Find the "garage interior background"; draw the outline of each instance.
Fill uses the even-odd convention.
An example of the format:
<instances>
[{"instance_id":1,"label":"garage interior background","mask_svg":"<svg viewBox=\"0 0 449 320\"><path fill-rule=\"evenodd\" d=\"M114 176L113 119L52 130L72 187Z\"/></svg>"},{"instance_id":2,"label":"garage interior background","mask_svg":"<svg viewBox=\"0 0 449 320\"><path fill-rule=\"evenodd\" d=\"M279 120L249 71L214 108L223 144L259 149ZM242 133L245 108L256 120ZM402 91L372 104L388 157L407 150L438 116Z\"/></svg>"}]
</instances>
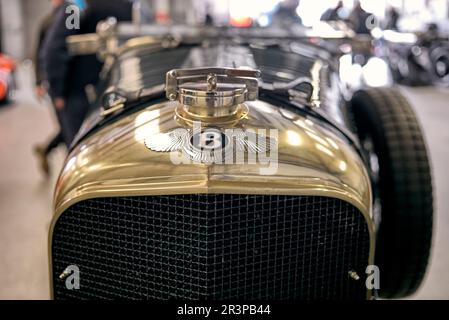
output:
<instances>
[{"instance_id":1,"label":"garage interior background","mask_svg":"<svg viewBox=\"0 0 449 320\"><path fill-rule=\"evenodd\" d=\"M52 174L50 179L45 179L40 173L32 151L34 146L45 141L57 131L56 122L48 101L38 101L33 92L34 79L32 58L35 50L37 31L42 18L50 11L50 0L0 0L0 52L8 54L19 62L16 78L18 87L13 104L0 107L0 299L49 299L47 248L47 234L52 212L52 193L56 177L65 156L65 150L59 149L51 157ZM449 200L447 196L449 189L448 169L449 157L449 131L447 123L449 119L449 89L437 86L405 87L400 88L412 103L424 130L431 156L435 191L436 221L431 262L424 284L413 299L449 299L449 252L447 248L449 241ZM223 24L247 16L257 20L262 26L266 21L264 14L276 5L277 0L225 0L221 1L193 0L154 0L149 2L157 23L166 23L170 20L177 23L202 24L207 10L212 10L215 22ZM403 30L419 29L429 22L436 22L444 33L449 31L449 0L367 0L362 2L366 9L382 19L388 5L394 5L403 15L400 25ZM324 1L302 0L298 12L306 25L312 25L327 8L336 4L333 0ZM352 7L354 0L348 0L343 2L347 8Z\"/></svg>"}]
</instances>

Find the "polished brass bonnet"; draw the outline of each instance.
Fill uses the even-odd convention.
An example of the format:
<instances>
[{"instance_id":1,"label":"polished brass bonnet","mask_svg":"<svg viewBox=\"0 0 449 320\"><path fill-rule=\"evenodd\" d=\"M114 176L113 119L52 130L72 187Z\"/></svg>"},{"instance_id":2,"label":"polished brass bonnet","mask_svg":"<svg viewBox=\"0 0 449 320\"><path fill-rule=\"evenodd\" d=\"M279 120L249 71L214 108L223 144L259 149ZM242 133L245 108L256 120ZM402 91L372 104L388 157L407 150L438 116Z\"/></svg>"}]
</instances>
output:
<instances>
[{"instance_id":1,"label":"polished brass bonnet","mask_svg":"<svg viewBox=\"0 0 449 320\"><path fill-rule=\"evenodd\" d=\"M177 69L169 71L166 76L166 94L168 99L172 101L178 101L179 105L176 111L178 117L189 122L194 121L211 122L216 123L221 121L226 122L236 120L240 118L247 113L248 109L243 102L257 100L258 96L258 79L260 76L260 72L256 70L237 69L227 68L198 68L196 69Z\"/></svg>"}]
</instances>

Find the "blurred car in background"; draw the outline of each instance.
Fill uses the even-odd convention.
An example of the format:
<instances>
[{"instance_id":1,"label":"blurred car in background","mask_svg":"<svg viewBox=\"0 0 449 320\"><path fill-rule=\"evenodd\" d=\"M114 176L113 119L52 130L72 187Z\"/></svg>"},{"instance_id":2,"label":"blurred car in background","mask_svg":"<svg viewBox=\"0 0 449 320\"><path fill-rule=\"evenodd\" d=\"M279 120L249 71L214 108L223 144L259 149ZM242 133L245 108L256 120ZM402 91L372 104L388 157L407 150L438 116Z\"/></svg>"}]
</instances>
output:
<instances>
[{"instance_id":1,"label":"blurred car in background","mask_svg":"<svg viewBox=\"0 0 449 320\"><path fill-rule=\"evenodd\" d=\"M14 88L14 72L16 65L15 61L11 58L5 55L0 53L0 105L11 101Z\"/></svg>"},{"instance_id":2,"label":"blurred car in background","mask_svg":"<svg viewBox=\"0 0 449 320\"><path fill-rule=\"evenodd\" d=\"M447 35L441 34L435 24L430 24L426 31L418 33L400 33L393 31L385 31L383 38L386 47L385 54L385 58L388 62L394 79L397 83L414 86L435 85L449 86L449 39Z\"/></svg>"}]
</instances>

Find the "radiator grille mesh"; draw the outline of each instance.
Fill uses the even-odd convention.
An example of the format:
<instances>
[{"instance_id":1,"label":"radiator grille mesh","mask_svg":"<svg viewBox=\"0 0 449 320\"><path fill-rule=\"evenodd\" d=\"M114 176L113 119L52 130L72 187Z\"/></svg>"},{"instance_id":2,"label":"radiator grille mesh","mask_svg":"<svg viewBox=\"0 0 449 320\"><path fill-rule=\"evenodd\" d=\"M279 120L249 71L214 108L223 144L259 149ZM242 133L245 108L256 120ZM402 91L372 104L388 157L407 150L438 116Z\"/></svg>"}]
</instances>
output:
<instances>
[{"instance_id":1,"label":"radiator grille mesh","mask_svg":"<svg viewBox=\"0 0 449 320\"><path fill-rule=\"evenodd\" d=\"M107 198L88 200L76 204L63 213L55 225L52 247L54 290L54 298L75 298L82 299L105 298L150 299L231 299L235 298L256 299L363 299L367 295L363 277L369 255L369 237L366 223L361 213L351 205L343 201L331 198L310 196L243 195L207 194L203 195L185 195ZM68 290L58 277L68 265L77 265L80 270L80 290ZM348 270L357 271L362 277L358 282L348 278Z\"/></svg>"}]
</instances>

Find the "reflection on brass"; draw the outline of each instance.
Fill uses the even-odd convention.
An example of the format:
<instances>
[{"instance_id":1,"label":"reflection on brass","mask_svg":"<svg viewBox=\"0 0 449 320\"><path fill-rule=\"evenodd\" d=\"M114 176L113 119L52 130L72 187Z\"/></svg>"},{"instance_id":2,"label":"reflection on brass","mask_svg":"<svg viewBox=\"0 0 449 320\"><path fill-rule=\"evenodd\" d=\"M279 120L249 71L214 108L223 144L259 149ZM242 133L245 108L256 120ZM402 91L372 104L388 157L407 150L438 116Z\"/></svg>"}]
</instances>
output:
<instances>
[{"instance_id":1,"label":"reflection on brass","mask_svg":"<svg viewBox=\"0 0 449 320\"><path fill-rule=\"evenodd\" d=\"M91 192L115 195L123 195L130 191L136 194L162 194L166 191L172 194L181 193L177 187L189 186L190 192L197 192L221 189L230 185L238 185L238 189L247 192L268 192L298 194L302 193L335 196L351 203L361 210L370 219L371 195L370 182L363 163L355 151L340 137L322 127L314 121L297 114L261 101L247 103L249 111L246 118L242 119L236 126L254 130L275 128L279 129L279 159L277 175L260 177L258 169L260 165L186 165L178 166L171 163L169 155L149 151L144 144L145 137L160 132L168 132L178 128L188 128L173 117L176 106L169 102L152 105L136 113L129 115L106 127L86 139L72 150L59 179L56 190L55 209L59 213L81 198L92 197ZM262 181L271 183L269 188L266 183L260 184Z\"/></svg>"},{"instance_id":2,"label":"reflection on brass","mask_svg":"<svg viewBox=\"0 0 449 320\"><path fill-rule=\"evenodd\" d=\"M100 197L186 194L199 193L230 193L296 195L308 195L332 197L346 201L358 208L365 217L370 231L371 243L369 264L374 264L374 227L372 220L370 179L360 158L353 148L338 136L322 127L318 122L261 101L247 102L249 111L246 118L238 122L237 127L243 127L248 129L275 128L279 129L278 153L278 169L275 175L261 176L259 172L261 164L226 165L206 164L197 164L175 165L170 161L170 152L163 153L149 150L145 145L145 138L159 132L163 133L188 126L183 125L173 117L176 106L169 102L149 106L138 112L124 117L87 138L74 148L68 157L57 183L55 195L55 214L52 221L49 238L50 260L51 266L51 242L54 225L60 215L69 207L83 200Z\"/></svg>"},{"instance_id":3,"label":"reflection on brass","mask_svg":"<svg viewBox=\"0 0 449 320\"><path fill-rule=\"evenodd\" d=\"M178 104L175 110L176 118L180 124L182 123L188 126L192 126L193 121L197 121L201 122L202 126L222 126L231 127L235 126L238 122L246 118L248 115L249 110L246 104L240 104L234 107L232 113L227 113L223 114L215 112L215 115L205 114L198 114L199 111L188 112L193 109L191 108L188 110L183 104Z\"/></svg>"},{"instance_id":4,"label":"reflection on brass","mask_svg":"<svg viewBox=\"0 0 449 320\"><path fill-rule=\"evenodd\" d=\"M232 105L224 104L228 108L229 114L215 113L224 105L207 105L215 112L204 114L195 109L186 108L179 95L187 94L191 88L179 86L178 79L179 73L167 74L167 96L171 101L148 105L137 112L124 116L81 141L70 153L57 182L55 194L55 212L51 225L49 239L49 258L51 270L51 248L53 229L60 215L71 206L78 202L93 198L104 197L215 193L220 194L246 194L303 195L333 197L348 202L360 210L367 222L370 235L370 255L368 264L374 264L374 228L372 210L371 182L364 164L354 148L338 135L322 126L319 122L275 105L257 100L257 84L251 80L249 86L234 88L233 94L246 91L245 101ZM221 128L228 127L245 130L278 130L276 171L270 175L260 175L260 169L267 167L264 163L248 164L193 163L177 165L171 161L170 152L160 152L148 149L145 142L149 137L170 133L177 129L189 129L195 119L202 120L202 125ZM206 91L215 87L212 74L219 75L224 69L202 70ZM249 77L257 75L257 71L237 70ZM196 100L187 107L203 107ZM234 69L230 69L229 73L234 76L238 75ZM357 274L348 275L354 279Z\"/></svg>"},{"instance_id":5,"label":"reflection on brass","mask_svg":"<svg viewBox=\"0 0 449 320\"><path fill-rule=\"evenodd\" d=\"M212 73L207 76L207 90L208 92L212 92L217 90L217 75Z\"/></svg>"}]
</instances>

